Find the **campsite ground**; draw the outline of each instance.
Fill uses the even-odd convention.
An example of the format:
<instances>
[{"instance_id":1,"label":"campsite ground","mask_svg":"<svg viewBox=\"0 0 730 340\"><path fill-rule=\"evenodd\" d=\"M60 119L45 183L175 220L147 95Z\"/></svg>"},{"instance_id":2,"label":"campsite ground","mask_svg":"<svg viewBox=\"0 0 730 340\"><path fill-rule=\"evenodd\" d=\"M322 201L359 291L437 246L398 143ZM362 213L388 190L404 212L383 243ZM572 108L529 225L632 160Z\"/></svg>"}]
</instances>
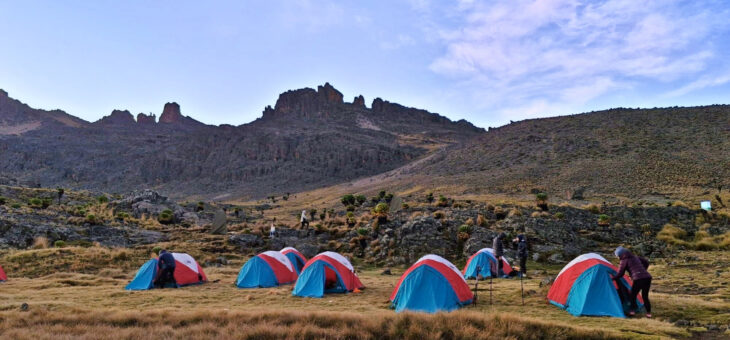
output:
<instances>
[{"instance_id":1,"label":"campsite ground","mask_svg":"<svg viewBox=\"0 0 730 340\"><path fill-rule=\"evenodd\" d=\"M388 297L404 268L393 269L393 275L380 275L382 269L359 266L361 279L367 288L360 293L328 295L321 299L291 297L291 286L268 289L237 289L232 284L244 258L222 267L204 268L211 282L204 285L175 289L132 292L122 289L134 274L134 268L127 265L105 268L79 266L74 268L75 273L53 272L57 264L46 265L47 255L92 264L94 256L105 254L140 265L144 255L144 249L119 251L93 248L78 248L30 250L4 254L6 258L24 256L29 264L52 274L12 278L0 286L0 338L142 338L232 337L237 338L275 338L297 336L316 338L327 336L335 338L471 338L476 337L535 339L542 338L721 338L730 336L725 329L730 322L730 293L728 289L730 254L726 252L689 252L680 258L658 261L652 268L655 278L653 289L654 319L638 318L630 319L575 317L545 302L546 288L540 286L541 278L558 273L560 267L532 264L530 272L541 272L524 281L525 305L521 305L519 279L494 280L491 303L488 283L480 282L478 303L452 313L432 316L406 313L398 315L388 308ZM27 312L20 306L28 304Z\"/></svg>"}]
</instances>

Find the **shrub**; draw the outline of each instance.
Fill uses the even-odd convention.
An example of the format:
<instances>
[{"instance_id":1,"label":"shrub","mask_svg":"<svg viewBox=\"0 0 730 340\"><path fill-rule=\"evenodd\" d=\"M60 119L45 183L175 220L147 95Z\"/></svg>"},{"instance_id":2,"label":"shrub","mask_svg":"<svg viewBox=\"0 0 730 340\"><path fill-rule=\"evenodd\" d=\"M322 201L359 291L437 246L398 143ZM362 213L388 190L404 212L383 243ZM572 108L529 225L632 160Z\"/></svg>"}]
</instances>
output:
<instances>
[{"instance_id":1,"label":"shrub","mask_svg":"<svg viewBox=\"0 0 730 340\"><path fill-rule=\"evenodd\" d=\"M444 212L441 211L437 211L433 213L434 218L439 219L443 219L445 216Z\"/></svg>"},{"instance_id":2,"label":"shrub","mask_svg":"<svg viewBox=\"0 0 730 340\"><path fill-rule=\"evenodd\" d=\"M1 196L0 197L0 205L2 205L6 204L7 200L5 197Z\"/></svg>"},{"instance_id":3,"label":"shrub","mask_svg":"<svg viewBox=\"0 0 730 340\"><path fill-rule=\"evenodd\" d=\"M62 240L56 240L54 243L54 247L59 248L64 248L66 246L66 242Z\"/></svg>"},{"instance_id":4,"label":"shrub","mask_svg":"<svg viewBox=\"0 0 730 340\"><path fill-rule=\"evenodd\" d=\"M21 206L21 204L17 203L13 203L11 206L11 208L15 209L19 209Z\"/></svg>"},{"instance_id":5,"label":"shrub","mask_svg":"<svg viewBox=\"0 0 730 340\"><path fill-rule=\"evenodd\" d=\"M317 209L313 209L315 208L311 209L308 212L310 216L310 220L314 220L315 217L317 213Z\"/></svg>"},{"instance_id":6,"label":"shrub","mask_svg":"<svg viewBox=\"0 0 730 340\"><path fill-rule=\"evenodd\" d=\"M499 206L496 206L494 209L495 218L499 220L503 219L506 217L506 213L505 213L503 208Z\"/></svg>"},{"instance_id":7,"label":"shrub","mask_svg":"<svg viewBox=\"0 0 730 340\"><path fill-rule=\"evenodd\" d=\"M689 206L684 202L680 200L677 200L671 203L672 206L679 207L689 208Z\"/></svg>"},{"instance_id":8,"label":"shrub","mask_svg":"<svg viewBox=\"0 0 730 340\"><path fill-rule=\"evenodd\" d=\"M173 220L174 216L172 211L168 209L166 209L161 212L158 216L158 221L163 224L169 224L173 222Z\"/></svg>"},{"instance_id":9,"label":"shrub","mask_svg":"<svg viewBox=\"0 0 730 340\"><path fill-rule=\"evenodd\" d=\"M367 235L368 231L368 229L366 228L359 228L358 227L357 232L359 235L363 236Z\"/></svg>"},{"instance_id":10,"label":"shrub","mask_svg":"<svg viewBox=\"0 0 730 340\"><path fill-rule=\"evenodd\" d=\"M381 201L380 200L379 197L375 196L374 196L370 198L371 203L376 204Z\"/></svg>"},{"instance_id":11,"label":"shrub","mask_svg":"<svg viewBox=\"0 0 730 340\"><path fill-rule=\"evenodd\" d=\"M585 207L585 209L594 214L598 214L600 213L600 209L598 205L594 204L589 204L589 205Z\"/></svg>"},{"instance_id":12,"label":"shrub","mask_svg":"<svg viewBox=\"0 0 730 340\"><path fill-rule=\"evenodd\" d=\"M394 196L392 193L389 193L384 196L384 198L385 202L390 203L392 200Z\"/></svg>"},{"instance_id":13,"label":"shrub","mask_svg":"<svg viewBox=\"0 0 730 340\"><path fill-rule=\"evenodd\" d=\"M433 193L432 192L428 192L430 193L427 193L426 197L426 201L429 203L433 203L434 199Z\"/></svg>"},{"instance_id":14,"label":"shrub","mask_svg":"<svg viewBox=\"0 0 730 340\"><path fill-rule=\"evenodd\" d=\"M44 249L48 248L48 240L46 237L42 236L37 236L39 237L35 237L33 243L32 248L35 249Z\"/></svg>"},{"instance_id":15,"label":"shrub","mask_svg":"<svg viewBox=\"0 0 730 340\"><path fill-rule=\"evenodd\" d=\"M124 212L119 212L116 214L116 218L119 220L124 220L130 217L130 215L128 213Z\"/></svg>"},{"instance_id":16,"label":"shrub","mask_svg":"<svg viewBox=\"0 0 730 340\"><path fill-rule=\"evenodd\" d=\"M97 219L95 215L93 214L87 214L85 218L85 221L86 223L95 224L97 223Z\"/></svg>"},{"instance_id":17,"label":"shrub","mask_svg":"<svg viewBox=\"0 0 730 340\"><path fill-rule=\"evenodd\" d=\"M563 219L565 218L565 214L562 212L556 212L554 215L555 218L558 219Z\"/></svg>"},{"instance_id":18,"label":"shrub","mask_svg":"<svg viewBox=\"0 0 730 340\"><path fill-rule=\"evenodd\" d=\"M101 204L108 203L109 200L107 196L103 195L97 197L97 201Z\"/></svg>"},{"instance_id":19,"label":"shrub","mask_svg":"<svg viewBox=\"0 0 730 340\"><path fill-rule=\"evenodd\" d=\"M384 199L386 195L386 191L385 190L381 190L378 194L378 198L382 200L383 199Z\"/></svg>"},{"instance_id":20,"label":"shrub","mask_svg":"<svg viewBox=\"0 0 730 340\"><path fill-rule=\"evenodd\" d=\"M162 249L160 246L156 246L152 248L152 252L157 255L159 255L159 254Z\"/></svg>"},{"instance_id":21,"label":"shrub","mask_svg":"<svg viewBox=\"0 0 730 340\"><path fill-rule=\"evenodd\" d=\"M515 217L522 216L522 215L521 211L515 208L514 208L510 210L508 214L509 217Z\"/></svg>"},{"instance_id":22,"label":"shrub","mask_svg":"<svg viewBox=\"0 0 730 340\"><path fill-rule=\"evenodd\" d=\"M410 208L409 204L407 203L402 203L401 206L402 209L406 210Z\"/></svg>"},{"instance_id":23,"label":"shrub","mask_svg":"<svg viewBox=\"0 0 730 340\"><path fill-rule=\"evenodd\" d=\"M323 212L319 214L320 221L321 219L322 221L325 220L326 216L327 215Z\"/></svg>"},{"instance_id":24,"label":"shrub","mask_svg":"<svg viewBox=\"0 0 730 340\"><path fill-rule=\"evenodd\" d=\"M51 205L52 201L50 198L44 198L43 200L42 198L41 206L43 209L47 208Z\"/></svg>"},{"instance_id":25,"label":"shrub","mask_svg":"<svg viewBox=\"0 0 730 340\"><path fill-rule=\"evenodd\" d=\"M200 200L197 204L196 209L196 211L203 211L205 208L205 203L201 201Z\"/></svg>"},{"instance_id":26,"label":"shrub","mask_svg":"<svg viewBox=\"0 0 730 340\"><path fill-rule=\"evenodd\" d=\"M355 206L351 204L352 205L347 205L346 207L346 211L351 212L353 212L356 208Z\"/></svg>"},{"instance_id":27,"label":"shrub","mask_svg":"<svg viewBox=\"0 0 730 340\"><path fill-rule=\"evenodd\" d=\"M346 194L348 195L344 195L341 199L341 203L345 206L354 205L356 201L355 197L351 194Z\"/></svg>"},{"instance_id":28,"label":"shrub","mask_svg":"<svg viewBox=\"0 0 730 340\"><path fill-rule=\"evenodd\" d=\"M548 197L546 193L542 192L536 194L536 200L539 202L546 202Z\"/></svg>"},{"instance_id":29,"label":"shrub","mask_svg":"<svg viewBox=\"0 0 730 340\"><path fill-rule=\"evenodd\" d=\"M390 208L388 204L384 203L378 203L373 209L372 211L375 216L382 222L386 221L387 219L388 213Z\"/></svg>"},{"instance_id":30,"label":"shrub","mask_svg":"<svg viewBox=\"0 0 730 340\"><path fill-rule=\"evenodd\" d=\"M598 218L598 224L601 225L606 225L610 224L610 220L609 216L605 214L601 214Z\"/></svg>"},{"instance_id":31,"label":"shrub","mask_svg":"<svg viewBox=\"0 0 730 340\"><path fill-rule=\"evenodd\" d=\"M484 227L488 226L487 225L487 221L482 214L479 214L476 221L477 225Z\"/></svg>"},{"instance_id":32,"label":"shrub","mask_svg":"<svg viewBox=\"0 0 730 340\"><path fill-rule=\"evenodd\" d=\"M458 230L461 233L465 233L470 234L471 230L471 226L467 224L464 224L460 226Z\"/></svg>"},{"instance_id":33,"label":"shrub","mask_svg":"<svg viewBox=\"0 0 730 340\"><path fill-rule=\"evenodd\" d=\"M440 195L438 200L438 204L437 205L441 207L445 207L448 206L448 200L444 195Z\"/></svg>"},{"instance_id":34,"label":"shrub","mask_svg":"<svg viewBox=\"0 0 730 340\"><path fill-rule=\"evenodd\" d=\"M37 209L42 208L42 204L43 204L42 200L38 198L33 198L29 200L29 207Z\"/></svg>"},{"instance_id":35,"label":"shrub","mask_svg":"<svg viewBox=\"0 0 730 340\"><path fill-rule=\"evenodd\" d=\"M357 204L357 205L361 205L365 203L367 200L366 196L365 196L361 194L355 196L355 200Z\"/></svg>"}]
</instances>

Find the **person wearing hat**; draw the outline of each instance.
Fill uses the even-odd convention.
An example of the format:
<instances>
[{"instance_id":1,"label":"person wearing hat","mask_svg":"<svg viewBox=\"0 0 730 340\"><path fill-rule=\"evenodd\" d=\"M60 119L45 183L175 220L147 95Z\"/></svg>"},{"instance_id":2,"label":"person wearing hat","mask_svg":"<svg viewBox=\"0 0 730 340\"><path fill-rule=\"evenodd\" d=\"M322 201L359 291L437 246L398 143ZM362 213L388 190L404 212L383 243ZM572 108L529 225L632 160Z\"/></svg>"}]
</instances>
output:
<instances>
[{"instance_id":1,"label":"person wearing hat","mask_svg":"<svg viewBox=\"0 0 730 340\"><path fill-rule=\"evenodd\" d=\"M527 247L526 238L524 234L520 234L513 240L513 244L515 244L517 248L517 255L519 260L520 272L521 277L526 278L526 262L528 254L528 250Z\"/></svg>"},{"instance_id":2,"label":"person wearing hat","mask_svg":"<svg viewBox=\"0 0 730 340\"><path fill-rule=\"evenodd\" d=\"M619 245L614 253L620 260L619 268L617 274L611 278L617 280L623 277L626 271L628 271L633 282L629 296L631 306L629 316L634 316L638 308L636 299L639 292L641 292L647 318L652 318L649 296L649 292L651 285L652 277L648 271L649 263L647 259L635 255L625 248Z\"/></svg>"}]
</instances>

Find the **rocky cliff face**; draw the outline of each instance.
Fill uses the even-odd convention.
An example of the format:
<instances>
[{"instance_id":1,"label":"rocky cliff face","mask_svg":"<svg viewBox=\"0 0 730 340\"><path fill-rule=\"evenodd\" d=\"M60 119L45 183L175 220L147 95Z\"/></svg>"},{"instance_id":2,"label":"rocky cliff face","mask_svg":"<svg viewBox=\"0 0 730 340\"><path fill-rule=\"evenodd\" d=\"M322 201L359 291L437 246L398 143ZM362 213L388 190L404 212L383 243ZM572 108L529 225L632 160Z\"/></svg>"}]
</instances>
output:
<instances>
[{"instance_id":1,"label":"rocky cliff face","mask_svg":"<svg viewBox=\"0 0 730 340\"><path fill-rule=\"evenodd\" d=\"M77 125L40 125L34 129L0 138L0 171L10 177L44 186L60 186L101 190L109 192L125 192L140 188L153 187L176 197L194 195L211 197L260 196L290 192L333 184L390 170L428 153L434 145L447 145L464 141L484 131L469 124L455 123L438 115L389 103L386 109L377 112L366 108L362 97L354 103L343 102L343 95L328 83L314 90L310 88L288 91L280 95L274 107L266 107L261 118L251 123L238 126L208 126L182 114L180 104L166 103L157 123L154 115L138 114L136 123L128 111L117 110L93 124L76 119ZM48 114L14 101L14 106L0 104L0 117L17 116L16 111L31 112L41 116ZM404 139L413 140L403 144Z\"/></svg>"}]
</instances>

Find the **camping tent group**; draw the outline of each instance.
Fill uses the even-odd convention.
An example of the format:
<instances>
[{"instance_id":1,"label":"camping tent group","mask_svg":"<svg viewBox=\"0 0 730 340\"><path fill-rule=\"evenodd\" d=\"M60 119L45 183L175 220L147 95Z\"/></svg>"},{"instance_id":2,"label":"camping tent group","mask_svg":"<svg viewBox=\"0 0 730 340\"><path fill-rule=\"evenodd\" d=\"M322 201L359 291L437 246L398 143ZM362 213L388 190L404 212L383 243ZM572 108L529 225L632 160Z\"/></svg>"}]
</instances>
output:
<instances>
[{"instance_id":1,"label":"camping tent group","mask_svg":"<svg viewBox=\"0 0 730 340\"><path fill-rule=\"evenodd\" d=\"M560 271L548 293L548 300L553 304L567 311L575 316L602 316L625 317L628 300L626 292L631 290L632 281L626 276L620 279L620 287L611 275L617 275L617 268L603 257L594 253L587 253L579 256L570 262ZM643 302L639 296L637 302L640 307Z\"/></svg>"},{"instance_id":2,"label":"camping tent group","mask_svg":"<svg viewBox=\"0 0 730 340\"><path fill-rule=\"evenodd\" d=\"M327 293L341 293L357 291L364 288L347 258L335 252L323 252L308 260L294 248L288 247L278 251L266 251L251 258L242 267L236 280L236 286L243 288L273 287L295 282L292 292L293 296L308 297L322 297ZM467 283L468 278L483 278L495 276L497 260L490 248L483 248L470 257L462 271L458 270L451 262L437 255L431 254L422 257L402 274L390 297L391 305L397 313L406 310L431 313L454 310L473 302L474 296ZM576 316L586 315L624 317L628 302L626 298L633 282L626 276L618 280L612 280L611 276L617 274L617 268L603 257L593 252L579 256L566 265L557 276L547 296L550 302ZM174 274L178 286L203 283L208 280L202 269L189 254L172 253L177 263ZM125 287L129 290L145 290L153 288L158 270L158 259L152 259L142 266L132 281ZM514 271L505 259L502 267L506 274ZM5 274L0 267L0 281L6 280ZM639 296L637 301L640 306L643 301Z\"/></svg>"},{"instance_id":3,"label":"camping tent group","mask_svg":"<svg viewBox=\"0 0 730 340\"><path fill-rule=\"evenodd\" d=\"M207 278L201 267L192 256L184 253L172 253L176 263L173 275L178 287L207 282ZM140 268L133 279L125 288L128 290L146 290L154 288L154 283L158 274L158 259L156 258L148 261Z\"/></svg>"}]
</instances>

